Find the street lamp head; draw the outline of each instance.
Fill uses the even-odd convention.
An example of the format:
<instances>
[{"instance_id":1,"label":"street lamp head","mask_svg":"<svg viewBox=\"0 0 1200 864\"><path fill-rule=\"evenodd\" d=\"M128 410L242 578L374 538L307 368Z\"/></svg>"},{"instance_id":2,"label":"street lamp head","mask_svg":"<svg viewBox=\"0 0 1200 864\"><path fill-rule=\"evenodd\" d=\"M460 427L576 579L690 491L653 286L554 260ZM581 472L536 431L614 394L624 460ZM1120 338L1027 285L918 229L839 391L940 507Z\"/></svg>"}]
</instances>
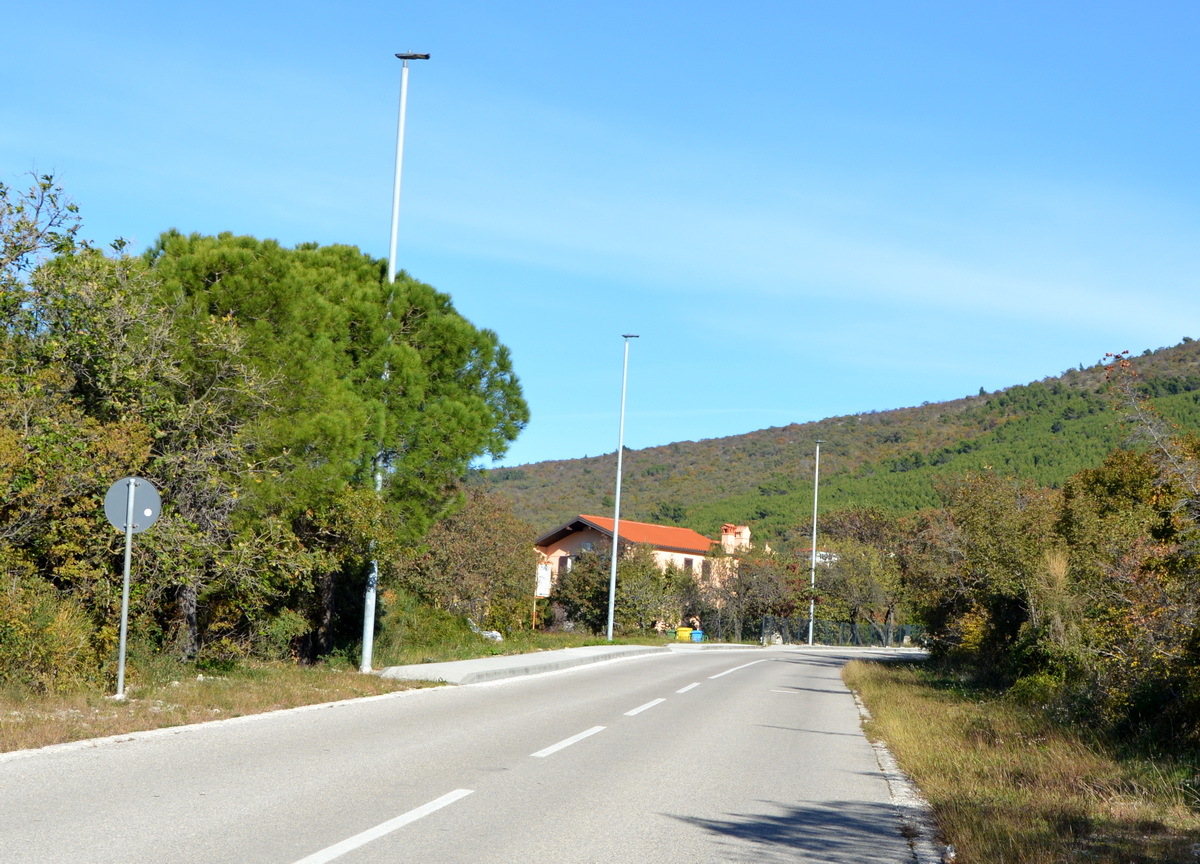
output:
<instances>
[{"instance_id":1,"label":"street lamp head","mask_svg":"<svg viewBox=\"0 0 1200 864\"><path fill-rule=\"evenodd\" d=\"M626 339L636 338L640 338L640 336L636 334L622 334L623 338Z\"/></svg>"},{"instance_id":2,"label":"street lamp head","mask_svg":"<svg viewBox=\"0 0 1200 864\"><path fill-rule=\"evenodd\" d=\"M405 61L410 60L425 60L429 59L431 55L427 53L396 53L396 57Z\"/></svg>"}]
</instances>

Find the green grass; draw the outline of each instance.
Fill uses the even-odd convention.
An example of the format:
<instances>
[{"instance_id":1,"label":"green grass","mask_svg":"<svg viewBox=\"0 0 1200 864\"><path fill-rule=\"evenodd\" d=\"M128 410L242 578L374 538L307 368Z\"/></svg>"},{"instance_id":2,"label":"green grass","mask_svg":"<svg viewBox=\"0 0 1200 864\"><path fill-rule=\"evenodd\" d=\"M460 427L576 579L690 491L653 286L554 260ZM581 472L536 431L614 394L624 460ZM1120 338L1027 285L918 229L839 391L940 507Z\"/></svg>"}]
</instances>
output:
<instances>
[{"instance_id":1,"label":"green grass","mask_svg":"<svg viewBox=\"0 0 1200 864\"><path fill-rule=\"evenodd\" d=\"M1125 757L1087 731L1062 727L1034 705L1022 705L1003 695L966 687L913 664L885 664L856 661L845 667L844 681L860 694L874 717L865 727L870 738L883 740L930 803L944 843L957 847L956 864L1058 864L1062 862L1100 862L1104 864L1133 864L1137 862L1196 862L1200 841L1200 796L1196 795L1197 767L1180 760Z\"/></svg>"}]
</instances>

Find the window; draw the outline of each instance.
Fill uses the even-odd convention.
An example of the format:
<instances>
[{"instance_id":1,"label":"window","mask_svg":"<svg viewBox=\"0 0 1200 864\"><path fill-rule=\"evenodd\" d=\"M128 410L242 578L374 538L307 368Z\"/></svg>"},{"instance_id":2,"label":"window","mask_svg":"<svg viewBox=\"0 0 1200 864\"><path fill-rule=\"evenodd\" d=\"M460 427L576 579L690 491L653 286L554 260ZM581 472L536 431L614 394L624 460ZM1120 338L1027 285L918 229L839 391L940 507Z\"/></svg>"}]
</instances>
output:
<instances>
[{"instance_id":1,"label":"window","mask_svg":"<svg viewBox=\"0 0 1200 864\"><path fill-rule=\"evenodd\" d=\"M690 573L694 571L694 559L686 556L683 560L683 567L684 571Z\"/></svg>"},{"instance_id":2,"label":"window","mask_svg":"<svg viewBox=\"0 0 1200 864\"><path fill-rule=\"evenodd\" d=\"M570 555L563 555L558 560L558 568L557 572L559 576L561 576L569 572L572 568L572 560Z\"/></svg>"}]
</instances>

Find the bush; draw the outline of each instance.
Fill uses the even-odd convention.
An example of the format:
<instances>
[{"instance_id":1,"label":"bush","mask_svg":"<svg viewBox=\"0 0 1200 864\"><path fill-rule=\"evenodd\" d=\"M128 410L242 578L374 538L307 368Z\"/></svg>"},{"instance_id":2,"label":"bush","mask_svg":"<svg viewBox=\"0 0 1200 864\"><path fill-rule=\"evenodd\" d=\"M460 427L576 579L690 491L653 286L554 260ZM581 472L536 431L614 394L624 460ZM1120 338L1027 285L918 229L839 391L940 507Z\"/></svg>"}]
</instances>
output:
<instances>
[{"instance_id":1,"label":"bush","mask_svg":"<svg viewBox=\"0 0 1200 864\"><path fill-rule=\"evenodd\" d=\"M296 648L300 639L312 629L307 618L292 609L285 609L274 616L257 629L255 643L256 653L270 660L285 660L294 659L297 653Z\"/></svg>"},{"instance_id":2,"label":"bush","mask_svg":"<svg viewBox=\"0 0 1200 864\"><path fill-rule=\"evenodd\" d=\"M424 603L419 598L402 591L388 590L381 593L384 611L380 631L375 640L374 662L377 666L398 665L424 662L432 659L451 660L502 652L499 647L471 630L466 618Z\"/></svg>"},{"instance_id":3,"label":"bush","mask_svg":"<svg viewBox=\"0 0 1200 864\"><path fill-rule=\"evenodd\" d=\"M86 686L98 679L99 665L92 646L93 631L87 616L49 584L17 578L0 591L0 684L40 693L62 692Z\"/></svg>"},{"instance_id":4,"label":"bush","mask_svg":"<svg viewBox=\"0 0 1200 864\"><path fill-rule=\"evenodd\" d=\"M1025 676L1017 680L1007 691L1007 696L1012 700L1021 705L1035 707L1045 707L1060 701L1063 697L1064 685L1060 678L1051 674L1042 672Z\"/></svg>"}]
</instances>

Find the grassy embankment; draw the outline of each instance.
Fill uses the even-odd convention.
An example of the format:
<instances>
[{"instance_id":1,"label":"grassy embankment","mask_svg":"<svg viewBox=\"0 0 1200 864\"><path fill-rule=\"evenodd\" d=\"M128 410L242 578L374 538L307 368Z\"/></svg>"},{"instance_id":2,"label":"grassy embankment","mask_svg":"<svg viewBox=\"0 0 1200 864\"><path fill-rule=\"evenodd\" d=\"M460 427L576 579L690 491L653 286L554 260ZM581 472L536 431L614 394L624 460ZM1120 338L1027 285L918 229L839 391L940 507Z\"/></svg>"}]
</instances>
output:
<instances>
[{"instance_id":1,"label":"grassy embankment","mask_svg":"<svg viewBox=\"0 0 1200 864\"><path fill-rule=\"evenodd\" d=\"M130 657L124 701L111 699L112 690L35 695L0 690L0 752L228 718L305 705L330 702L434 685L424 682L395 681L358 673L349 662L303 666L292 662L228 664L220 667L184 663L162 657ZM519 633L499 644L465 631L441 643L383 646L375 656L375 667L436 662L572 647L604 641L585 634Z\"/></svg>"},{"instance_id":2,"label":"grassy embankment","mask_svg":"<svg viewBox=\"0 0 1200 864\"><path fill-rule=\"evenodd\" d=\"M957 847L956 864L1048 864L1056 862L1194 862L1200 859L1200 770L1180 759L1123 753L1085 730L1068 728L1054 722L1039 706L1018 703L1008 697L968 687L911 664L881 664L856 661L847 666L843 678L860 694L874 717L866 726L869 737L883 740L930 803L943 842Z\"/></svg>"}]
</instances>

